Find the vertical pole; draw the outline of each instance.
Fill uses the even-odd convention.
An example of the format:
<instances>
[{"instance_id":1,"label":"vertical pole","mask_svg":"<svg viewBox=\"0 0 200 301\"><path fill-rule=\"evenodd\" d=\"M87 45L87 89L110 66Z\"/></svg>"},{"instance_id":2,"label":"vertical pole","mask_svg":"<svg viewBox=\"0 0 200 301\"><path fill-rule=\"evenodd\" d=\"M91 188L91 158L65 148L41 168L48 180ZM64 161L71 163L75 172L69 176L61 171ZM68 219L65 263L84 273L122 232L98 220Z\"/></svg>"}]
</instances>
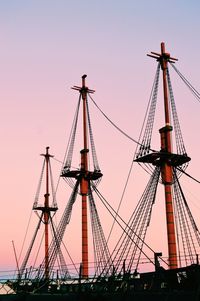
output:
<instances>
[{"instance_id":1,"label":"vertical pole","mask_svg":"<svg viewBox=\"0 0 200 301\"><path fill-rule=\"evenodd\" d=\"M46 147L46 152L45 156L46 164L46 192L44 196L45 197L44 210L44 216L45 234L45 278L48 279L49 277L49 239L49 231L48 227L49 219L49 155L48 151L49 147Z\"/></svg>"},{"instance_id":2,"label":"vertical pole","mask_svg":"<svg viewBox=\"0 0 200 301\"><path fill-rule=\"evenodd\" d=\"M18 274L19 279L20 277L20 272L19 265L16 252L14 241L12 239L12 243L15 257L17 268Z\"/></svg>"},{"instance_id":3,"label":"vertical pole","mask_svg":"<svg viewBox=\"0 0 200 301\"><path fill-rule=\"evenodd\" d=\"M177 261L176 238L175 233L174 216L172 198L172 167L166 156L162 163L161 166L162 181L164 185L165 195L166 214L167 230L168 244L169 264L170 270L178 267ZM161 54L160 58L163 75L163 84L164 100L165 122L165 128L160 129L161 139L161 150L167 153L171 153L172 149L171 135L172 127L170 124L169 103L168 98L167 79L166 74L168 66L167 67L168 60L171 56L165 52L165 44L161 42Z\"/></svg>"},{"instance_id":4,"label":"vertical pole","mask_svg":"<svg viewBox=\"0 0 200 301\"><path fill-rule=\"evenodd\" d=\"M88 181L86 177L88 170L88 155L87 136L87 108L86 104L87 94L87 89L85 85L85 81L86 75L82 75L82 84L81 93L83 101L83 136L84 148L81 152L81 170L83 173L83 175L81 179L80 188L82 199L82 278L88 278L88 234L87 215L87 205L88 185Z\"/></svg>"}]
</instances>

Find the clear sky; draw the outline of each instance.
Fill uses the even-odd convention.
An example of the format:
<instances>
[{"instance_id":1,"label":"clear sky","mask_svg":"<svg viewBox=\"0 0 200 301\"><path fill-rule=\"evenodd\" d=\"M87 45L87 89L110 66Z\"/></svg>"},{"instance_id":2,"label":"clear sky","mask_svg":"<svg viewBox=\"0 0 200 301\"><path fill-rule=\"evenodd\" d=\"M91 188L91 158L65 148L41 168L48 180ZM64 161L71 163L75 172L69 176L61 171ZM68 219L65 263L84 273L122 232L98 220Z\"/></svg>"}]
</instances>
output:
<instances>
[{"instance_id":1,"label":"clear sky","mask_svg":"<svg viewBox=\"0 0 200 301\"><path fill-rule=\"evenodd\" d=\"M166 44L166 50L179 59L177 66L199 91L200 90L199 73L200 64L199 60L200 42L199 38L200 22L200 2L196 0L169 0L165 2L158 0L123 0L83 0L33 0L20 1L14 0L0 0L0 105L0 124L1 154L0 158L1 196L0 200L1 208L0 215L1 227L0 270L15 267L15 261L11 241L14 240L18 254L19 254L34 199L43 159L38 155L44 152L46 146L50 146L50 151L59 161L63 159L78 97L77 92L70 90L71 86L80 84L82 75L86 73L88 86L95 90L94 99L108 116L120 127L131 136L137 139L143 120L155 72L156 63L145 55L151 51L160 52L160 44L163 40ZM135 148L134 144L117 133L94 108L94 116L92 120L99 163L104 176L99 188L116 209L120 199ZM199 104L179 80L179 85L174 83L174 92L186 147L190 156L194 158L188 170L194 177L200 178L198 169L199 163L199 149L200 145L198 137L199 119ZM144 180L132 185L127 196L127 203L122 214L129 215L146 184L147 175L144 175ZM78 221L80 217L79 205L77 202L73 219L74 227L69 236L69 243L76 261L80 261L78 249L80 243L74 241L74 237L79 236L80 228ZM188 180L183 184L191 197L191 207L200 225L199 213L200 209L198 193L199 187ZM155 227L151 235L152 247L159 251L163 249ZM65 207L70 191L68 187L58 198L58 205L61 210ZM53 161L56 183L61 165L57 161ZM136 169L142 177L144 172L135 167L133 179L137 179ZM164 220L159 210L156 218L160 224ZM111 222L107 221L105 229L107 233ZM172 70L173 80L179 79ZM155 134L159 138L157 128Z\"/></svg>"}]
</instances>

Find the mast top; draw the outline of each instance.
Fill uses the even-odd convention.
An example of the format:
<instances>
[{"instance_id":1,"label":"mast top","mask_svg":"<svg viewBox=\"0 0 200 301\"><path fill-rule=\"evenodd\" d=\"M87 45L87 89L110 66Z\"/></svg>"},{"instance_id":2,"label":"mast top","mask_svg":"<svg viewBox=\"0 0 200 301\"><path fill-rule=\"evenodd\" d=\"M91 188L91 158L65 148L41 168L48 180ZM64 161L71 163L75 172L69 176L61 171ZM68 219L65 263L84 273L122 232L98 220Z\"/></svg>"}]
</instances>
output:
<instances>
[{"instance_id":1,"label":"mast top","mask_svg":"<svg viewBox=\"0 0 200 301\"><path fill-rule=\"evenodd\" d=\"M46 153L45 154L41 154L41 156L44 156L46 158L54 157L54 156L49 154L49 148L51 147L47 146L46 149Z\"/></svg>"},{"instance_id":2,"label":"mast top","mask_svg":"<svg viewBox=\"0 0 200 301\"><path fill-rule=\"evenodd\" d=\"M85 87L85 79L87 76L85 73L82 77L82 86Z\"/></svg>"},{"instance_id":3,"label":"mast top","mask_svg":"<svg viewBox=\"0 0 200 301\"><path fill-rule=\"evenodd\" d=\"M166 68L166 64L167 62L176 63L174 62L179 60L175 58L170 56L170 53L165 52L165 44L163 41L161 44L161 52L160 54L155 52L151 52L151 54L148 54L146 55L155 59L161 63L162 70Z\"/></svg>"},{"instance_id":4,"label":"mast top","mask_svg":"<svg viewBox=\"0 0 200 301\"><path fill-rule=\"evenodd\" d=\"M72 89L79 91L80 93L84 92L88 93L92 93L91 94L95 92L95 90L89 89L90 88L86 87L85 82L85 80L87 76L85 73L82 77L82 87L77 86L73 86Z\"/></svg>"}]
</instances>

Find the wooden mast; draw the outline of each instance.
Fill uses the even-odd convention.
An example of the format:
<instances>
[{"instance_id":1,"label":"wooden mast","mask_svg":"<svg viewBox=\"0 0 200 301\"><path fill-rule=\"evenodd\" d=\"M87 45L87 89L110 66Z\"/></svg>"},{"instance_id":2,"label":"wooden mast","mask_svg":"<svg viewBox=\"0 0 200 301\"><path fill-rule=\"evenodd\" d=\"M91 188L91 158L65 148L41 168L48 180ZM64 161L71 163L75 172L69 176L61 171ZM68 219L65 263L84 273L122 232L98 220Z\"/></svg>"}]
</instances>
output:
<instances>
[{"instance_id":1,"label":"wooden mast","mask_svg":"<svg viewBox=\"0 0 200 301\"><path fill-rule=\"evenodd\" d=\"M177 258L176 236L175 229L174 213L173 209L172 196L172 185L173 177L171 156L172 154L172 143L171 132L173 128L170 123L170 116L167 81L167 77L168 61L173 62L177 60L177 59L171 57L169 53L165 52L165 45L162 41L161 46L161 54L153 52L147 55L156 59L160 62L162 70L163 78L163 84L164 104L165 126L159 130L161 139L161 150L159 153L160 160L158 161L161 169L162 182L164 186L165 196L166 217L167 227L168 252L169 258L169 268L173 269L178 267ZM145 162L145 159L142 161ZM184 156L180 156L181 158Z\"/></svg>"},{"instance_id":2,"label":"wooden mast","mask_svg":"<svg viewBox=\"0 0 200 301\"><path fill-rule=\"evenodd\" d=\"M80 188L81 195L82 199L82 278L88 278L88 230L87 206L88 184L88 179L86 178L88 171L88 151L89 153L87 142L88 144L87 129L87 108L86 104L87 92L87 88L85 85L85 81L86 75L82 75L82 87L80 91L81 95L82 95L83 105L83 141L84 147L81 151L81 171L85 176L81 177Z\"/></svg>"},{"instance_id":3,"label":"wooden mast","mask_svg":"<svg viewBox=\"0 0 200 301\"><path fill-rule=\"evenodd\" d=\"M178 268L177 257L176 237L175 230L174 215L172 199L172 177L173 179L172 166L169 159L166 157L161 165L162 182L164 186L165 196L167 231L168 243L169 265L170 269ZM160 129L161 141L161 150L168 153L172 153L172 145L171 132L173 129L170 124L169 103L168 97L167 78L167 74L166 74L168 66L168 61L171 55L165 52L165 44L161 42L161 54L160 58L161 66L163 73L163 84L164 102L165 122L165 126Z\"/></svg>"},{"instance_id":4,"label":"wooden mast","mask_svg":"<svg viewBox=\"0 0 200 301\"><path fill-rule=\"evenodd\" d=\"M75 86L71 88L80 92L83 102L83 149L80 151L81 155L81 166L79 178L80 178L80 192L82 200L82 254L81 277L84 278L88 278L89 273L88 262L88 226L87 205L87 199L89 188L89 181L93 179L97 179L103 175L99 172L90 172L88 169L88 155L89 151L88 146L88 126L87 97L87 93L94 93L95 91L88 88L85 84L85 79L88 75L82 75L82 87ZM74 173L69 171L61 175L67 177L73 177L77 178L77 170L74 175Z\"/></svg>"},{"instance_id":5,"label":"wooden mast","mask_svg":"<svg viewBox=\"0 0 200 301\"><path fill-rule=\"evenodd\" d=\"M49 163L50 157L54 157L50 155L48 151L50 147L46 147L46 153L41 155L45 157L46 169L46 192L44 196L45 200L44 201L44 205L43 212L44 216L45 234L45 278L48 279L49 279L49 221L50 213L52 210L49 205L49 195L50 197L49 190Z\"/></svg>"},{"instance_id":6,"label":"wooden mast","mask_svg":"<svg viewBox=\"0 0 200 301\"><path fill-rule=\"evenodd\" d=\"M88 88L85 83L85 79L88 75L82 75L82 87L77 86L73 86L72 89L79 91L83 102L83 149L80 151L81 155L81 166L80 170L72 170L68 169L62 171L62 177L69 178L74 178L80 182L80 191L82 203L82 214L81 212L82 220L82 262L81 266L80 273L81 278L88 278L89 274L88 259L88 227L87 204L87 200L89 191L90 181L95 180L103 176L100 170L89 171L88 164L89 151L88 146L88 142L90 138L88 135L88 118L87 95L89 93L94 93L95 91Z\"/></svg>"},{"instance_id":7,"label":"wooden mast","mask_svg":"<svg viewBox=\"0 0 200 301\"><path fill-rule=\"evenodd\" d=\"M165 51L165 44L161 42L161 53L151 52L152 53L147 55L155 59L160 63L162 70L163 83L164 105L165 126L159 130L160 134L161 142L161 149L158 153L154 151L140 156L135 160L136 162L152 164L152 165L160 167L162 182L164 186L165 198L166 215L167 229L168 253L169 261L169 268L172 269L178 268L177 251L176 239L175 224L172 190L173 178L173 168L180 166L190 161L190 157L185 154L176 154L172 152L172 140L171 133L173 128L170 122L170 105L168 97L168 93L169 87L168 88L167 78L168 62L174 63L178 60L170 56L170 54Z\"/></svg>"}]
</instances>

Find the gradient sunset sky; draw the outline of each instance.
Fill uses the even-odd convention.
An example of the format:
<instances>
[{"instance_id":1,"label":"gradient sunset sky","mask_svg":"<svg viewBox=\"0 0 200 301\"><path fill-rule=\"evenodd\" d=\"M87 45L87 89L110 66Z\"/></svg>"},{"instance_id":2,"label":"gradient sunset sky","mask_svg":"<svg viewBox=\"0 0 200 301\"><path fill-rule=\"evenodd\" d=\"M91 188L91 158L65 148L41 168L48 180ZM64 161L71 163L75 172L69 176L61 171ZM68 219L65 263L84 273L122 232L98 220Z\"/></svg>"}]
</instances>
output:
<instances>
[{"instance_id":1,"label":"gradient sunset sky","mask_svg":"<svg viewBox=\"0 0 200 301\"><path fill-rule=\"evenodd\" d=\"M101 108L118 126L135 139L139 136L156 69L156 62L145 55L151 51L160 52L160 42L165 42L167 52L180 60L175 65L200 92L199 60L200 46L200 2L196 0L170 0L166 1L154 0L100 0L23 0L0 0L0 7L0 87L0 131L1 145L0 168L1 172L0 251L0 270L15 268L16 265L11 241L15 243L17 254L20 252L35 195L43 160L40 155L44 152L46 146L50 146L50 152L57 160L62 161L64 156L78 98L78 93L70 88L74 85L81 85L81 75L87 74L87 85L96 91L93 97ZM136 145L116 131L91 104L93 130L99 163L104 176L99 188L114 208L118 206L132 160ZM200 122L199 117L200 107L198 101L191 95L175 73L171 70L175 98L184 139L188 154L193 159L187 171L193 176L200 179L199 166L199 152L200 148L199 135ZM148 177L139 167L134 167L132 181L125 197L126 201L121 213L125 218L135 206L146 184ZM158 224L164 224L166 218L162 216L163 198L158 198L158 209L154 214L156 222L150 232L149 241L154 249L166 253L166 246L162 246L166 234L164 229L158 229ZM80 261L79 241L77 238L80 234L80 202L77 202L72 219L72 225L67 238L68 249L74 256L75 263ZM192 211L200 227L200 207L199 186L183 176L182 180ZM66 185L58 195L57 200L60 211L58 221L65 206L71 191ZM55 184L57 182L61 166L58 161L52 160L52 166L55 171ZM106 214L101 220L107 234L112 223ZM158 148L159 142L158 126L154 132L158 141L153 148ZM162 116L158 116L158 124L162 127ZM162 89L158 99L162 106Z\"/></svg>"}]
</instances>

